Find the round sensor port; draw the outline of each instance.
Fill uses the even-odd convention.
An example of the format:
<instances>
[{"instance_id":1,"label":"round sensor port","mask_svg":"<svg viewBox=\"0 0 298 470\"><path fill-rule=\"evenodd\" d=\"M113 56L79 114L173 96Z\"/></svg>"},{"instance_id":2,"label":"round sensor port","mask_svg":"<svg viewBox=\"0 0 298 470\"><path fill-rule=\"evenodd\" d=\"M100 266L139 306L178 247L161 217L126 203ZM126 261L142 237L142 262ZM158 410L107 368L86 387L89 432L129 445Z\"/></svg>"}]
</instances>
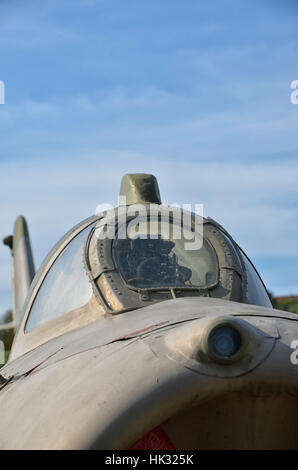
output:
<instances>
[{"instance_id":1,"label":"round sensor port","mask_svg":"<svg viewBox=\"0 0 298 470\"><path fill-rule=\"evenodd\" d=\"M237 329L232 326L228 325L222 325L214 328L210 333L208 342L209 350L216 358L229 361L228 360L233 358L240 350L242 346L242 339L241 335Z\"/></svg>"}]
</instances>

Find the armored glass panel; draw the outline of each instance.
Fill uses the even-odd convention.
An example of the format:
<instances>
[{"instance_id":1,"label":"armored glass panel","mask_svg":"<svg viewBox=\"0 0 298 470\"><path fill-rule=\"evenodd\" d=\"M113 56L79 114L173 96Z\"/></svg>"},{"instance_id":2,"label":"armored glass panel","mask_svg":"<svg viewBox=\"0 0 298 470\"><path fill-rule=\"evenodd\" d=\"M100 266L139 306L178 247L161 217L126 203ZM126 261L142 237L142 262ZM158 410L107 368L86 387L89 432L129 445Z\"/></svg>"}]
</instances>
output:
<instances>
[{"instance_id":1,"label":"armored glass panel","mask_svg":"<svg viewBox=\"0 0 298 470\"><path fill-rule=\"evenodd\" d=\"M207 288L218 282L218 267L217 258L214 250L210 244L198 234L193 232L188 228L184 226L182 231L180 225L167 222L166 226L162 227L161 223L152 224L146 221L138 222L138 232L134 225L127 229L127 239L116 238L113 245L113 252L115 261L120 273L128 285L135 288L190 287ZM198 247L190 250L190 247Z\"/></svg>"},{"instance_id":2,"label":"armored glass panel","mask_svg":"<svg viewBox=\"0 0 298 470\"><path fill-rule=\"evenodd\" d=\"M263 306L268 308L272 307L271 302L265 288L259 276L254 267L249 260L243 251L241 249L241 253L244 261L246 271L247 279L247 299L248 303L255 305Z\"/></svg>"},{"instance_id":3,"label":"armored glass panel","mask_svg":"<svg viewBox=\"0 0 298 470\"><path fill-rule=\"evenodd\" d=\"M83 248L87 235L90 230L90 225L75 237L64 249L60 254L48 272L36 296L25 328L25 332L30 332L35 328L51 320L78 308L82 307L88 303L92 295L92 288L89 282L83 266Z\"/></svg>"}]
</instances>

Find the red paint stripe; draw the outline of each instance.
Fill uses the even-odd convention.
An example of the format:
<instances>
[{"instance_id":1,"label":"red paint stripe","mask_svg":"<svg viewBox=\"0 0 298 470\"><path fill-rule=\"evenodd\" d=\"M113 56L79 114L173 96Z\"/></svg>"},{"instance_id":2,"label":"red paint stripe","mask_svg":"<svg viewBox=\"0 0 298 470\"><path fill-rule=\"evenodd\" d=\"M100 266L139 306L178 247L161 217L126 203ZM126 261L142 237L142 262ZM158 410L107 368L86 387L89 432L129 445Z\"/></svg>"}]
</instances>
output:
<instances>
[{"instance_id":1,"label":"red paint stripe","mask_svg":"<svg viewBox=\"0 0 298 470\"><path fill-rule=\"evenodd\" d=\"M138 335L145 332L157 327L164 325L169 323L169 321L164 321L166 322L161 322L157 324L152 325L143 329L129 333L119 338L116 338L118 339L113 341L115 341L124 339L132 337L136 335Z\"/></svg>"},{"instance_id":2,"label":"red paint stripe","mask_svg":"<svg viewBox=\"0 0 298 470\"><path fill-rule=\"evenodd\" d=\"M133 445L129 450L175 450L175 448L161 427L159 426L150 431Z\"/></svg>"}]
</instances>

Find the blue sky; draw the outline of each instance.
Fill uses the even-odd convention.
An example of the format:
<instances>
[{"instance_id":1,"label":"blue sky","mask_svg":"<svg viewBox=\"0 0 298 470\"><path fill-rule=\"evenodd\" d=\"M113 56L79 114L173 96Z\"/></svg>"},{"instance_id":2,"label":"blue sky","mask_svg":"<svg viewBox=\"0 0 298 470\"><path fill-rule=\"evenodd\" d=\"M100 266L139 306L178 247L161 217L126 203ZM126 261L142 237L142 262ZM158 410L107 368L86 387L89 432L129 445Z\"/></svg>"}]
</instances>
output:
<instances>
[{"instance_id":1,"label":"blue sky","mask_svg":"<svg viewBox=\"0 0 298 470\"><path fill-rule=\"evenodd\" d=\"M169 203L204 203L204 214L218 220L232 235L254 262L269 289L278 295L298 293L298 139L298 105L290 104L291 82L298 79L298 4L294 1L217 0L208 2L193 0L42 0L0 0L0 78L6 85L6 103L0 107L0 237L11 233L14 220L19 213L25 215L29 224L37 267L60 236L83 218L93 214L97 205L103 202L116 203L121 177L126 172L152 172L158 177L163 201ZM7 248L0 246L0 313L10 306L10 258Z\"/></svg>"}]
</instances>

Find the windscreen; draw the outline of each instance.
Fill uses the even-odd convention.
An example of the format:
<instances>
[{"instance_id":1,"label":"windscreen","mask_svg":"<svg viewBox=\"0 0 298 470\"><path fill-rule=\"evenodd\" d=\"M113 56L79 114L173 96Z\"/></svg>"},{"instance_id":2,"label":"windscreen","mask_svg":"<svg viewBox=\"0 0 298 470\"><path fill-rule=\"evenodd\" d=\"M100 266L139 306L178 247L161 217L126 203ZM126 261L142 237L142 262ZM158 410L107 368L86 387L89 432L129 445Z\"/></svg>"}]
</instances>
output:
<instances>
[{"instance_id":1,"label":"windscreen","mask_svg":"<svg viewBox=\"0 0 298 470\"><path fill-rule=\"evenodd\" d=\"M90 230L90 225L72 239L60 254L55 261L48 272L36 296L25 327L25 332L30 332L35 328L55 318L86 305L92 297L92 288L84 269L83 264L83 249L86 238Z\"/></svg>"},{"instance_id":2,"label":"windscreen","mask_svg":"<svg viewBox=\"0 0 298 470\"><path fill-rule=\"evenodd\" d=\"M113 254L118 269L127 285L132 287L137 288L188 287L208 288L218 281L218 264L214 250L206 240L200 240L198 249L187 249L192 235L191 230L184 227L180 238L174 235L180 231L175 230L174 223L168 223L168 234L165 234L160 223L149 227L147 221L142 221L138 227L138 234L135 233L135 227L127 231L127 239L116 238L113 245Z\"/></svg>"}]
</instances>

